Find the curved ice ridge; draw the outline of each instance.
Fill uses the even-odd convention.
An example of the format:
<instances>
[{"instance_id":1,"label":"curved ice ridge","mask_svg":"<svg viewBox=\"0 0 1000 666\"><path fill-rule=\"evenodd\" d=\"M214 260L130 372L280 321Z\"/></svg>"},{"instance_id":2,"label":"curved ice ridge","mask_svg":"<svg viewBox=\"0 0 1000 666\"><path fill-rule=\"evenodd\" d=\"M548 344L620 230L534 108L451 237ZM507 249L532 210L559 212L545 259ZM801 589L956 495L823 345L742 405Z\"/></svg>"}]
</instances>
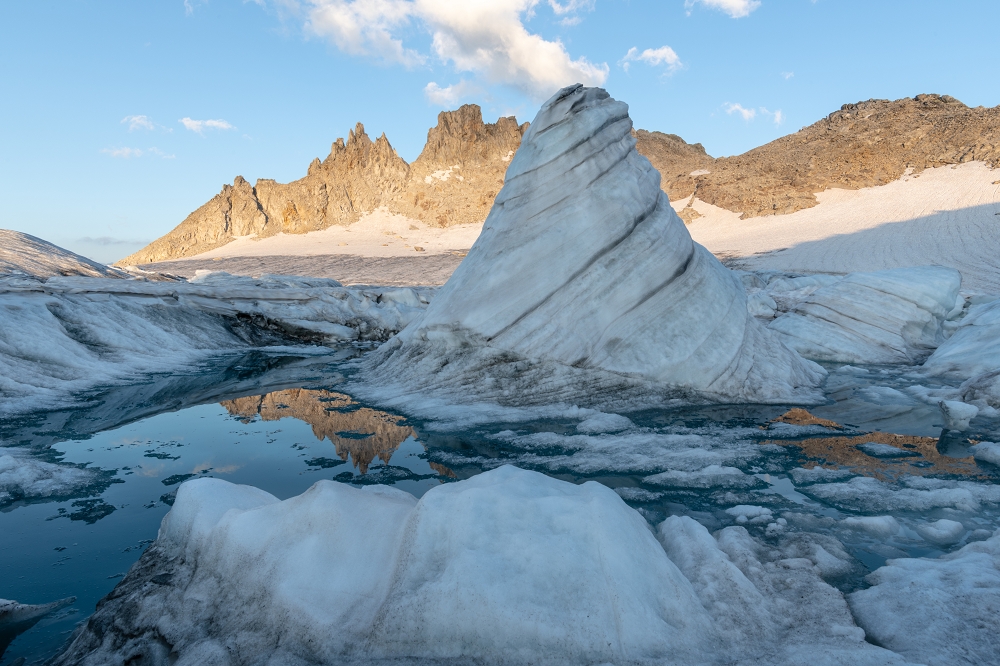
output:
<instances>
[{"instance_id":1,"label":"curved ice ridge","mask_svg":"<svg viewBox=\"0 0 1000 666\"><path fill-rule=\"evenodd\" d=\"M683 397L709 401L778 402L815 400L823 369L792 351L747 313L746 294L739 279L692 239L660 189L660 174L636 151L627 105L611 98L603 89L568 86L544 104L525 135L476 244L424 314L366 362L383 401L430 389L447 393L457 401L497 401L503 404L610 403L617 400Z\"/></svg>"}]
</instances>

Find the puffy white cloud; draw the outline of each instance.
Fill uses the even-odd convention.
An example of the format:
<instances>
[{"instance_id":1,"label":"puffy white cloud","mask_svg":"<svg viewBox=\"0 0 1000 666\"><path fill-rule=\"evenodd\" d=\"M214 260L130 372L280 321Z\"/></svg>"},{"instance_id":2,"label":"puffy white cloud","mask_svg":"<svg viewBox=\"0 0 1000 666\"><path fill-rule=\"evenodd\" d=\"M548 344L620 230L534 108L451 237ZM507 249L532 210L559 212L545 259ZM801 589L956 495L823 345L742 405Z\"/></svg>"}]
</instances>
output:
<instances>
[{"instance_id":1,"label":"puffy white cloud","mask_svg":"<svg viewBox=\"0 0 1000 666\"><path fill-rule=\"evenodd\" d=\"M129 132L139 129L151 130L155 129L155 125L146 115L135 115L131 116L127 116L121 120L121 124L128 124L128 128Z\"/></svg>"},{"instance_id":2,"label":"puffy white cloud","mask_svg":"<svg viewBox=\"0 0 1000 666\"><path fill-rule=\"evenodd\" d=\"M627 73L629 69L631 62L643 62L652 66L665 65L671 73L682 66L680 59L676 52L670 47L666 45L656 49L646 49L641 52L635 47L630 48L624 57L619 62Z\"/></svg>"},{"instance_id":3,"label":"puffy white cloud","mask_svg":"<svg viewBox=\"0 0 1000 666\"><path fill-rule=\"evenodd\" d=\"M573 60L560 40L550 41L528 31L522 20L532 15L541 0L303 0L307 17L307 30L330 39L340 49L351 54L372 56L410 66L424 63L427 57L404 46L401 34L408 26L417 26L430 34L433 54L459 72L468 72L491 84L507 84L537 97L548 96L560 87L577 82L587 85L600 85L606 80L609 69L606 64L595 64L582 57ZM571 18L575 12L592 8L593 0L550 0L549 5L556 15Z\"/></svg>"},{"instance_id":4,"label":"puffy white cloud","mask_svg":"<svg viewBox=\"0 0 1000 666\"><path fill-rule=\"evenodd\" d=\"M784 114L780 109L772 112L767 108L762 106L757 108L746 108L738 103L730 103L728 102L723 105L725 107L726 113L730 115L737 114L741 116L747 122L751 121L757 116L758 112L763 116L771 118L776 126L780 126L784 121Z\"/></svg>"},{"instance_id":5,"label":"puffy white cloud","mask_svg":"<svg viewBox=\"0 0 1000 666\"><path fill-rule=\"evenodd\" d=\"M446 87L441 87L435 82L428 83L424 88L424 92L428 100L433 104L439 106L452 108L458 105L461 100L468 98L480 92L479 88L468 81L463 81Z\"/></svg>"},{"instance_id":6,"label":"puffy white cloud","mask_svg":"<svg viewBox=\"0 0 1000 666\"><path fill-rule=\"evenodd\" d=\"M728 14L732 19L745 17L758 8L761 4L761 0L685 0L685 7L690 15L692 9L696 3L700 3L710 8L718 10Z\"/></svg>"},{"instance_id":7,"label":"puffy white cloud","mask_svg":"<svg viewBox=\"0 0 1000 666\"><path fill-rule=\"evenodd\" d=\"M426 58L415 51L404 48L401 39L394 37L392 33L408 24L415 11L414 3L410 0L309 0L310 6L306 27L311 33L331 39L340 50L353 55L373 55L383 60L411 66L423 63Z\"/></svg>"},{"instance_id":8,"label":"puffy white cloud","mask_svg":"<svg viewBox=\"0 0 1000 666\"><path fill-rule=\"evenodd\" d=\"M201 134L207 129L213 129L226 130L235 129L235 127L225 120L219 119L197 120L186 117L178 121L187 129L195 132Z\"/></svg>"},{"instance_id":9,"label":"puffy white cloud","mask_svg":"<svg viewBox=\"0 0 1000 666\"><path fill-rule=\"evenodd\" d=\"M731 115L737 113L742 116L745 121L749 121L754 119L757 113L755 109L751 108L744 108L740 103L725 103L726 113Z\"/></svg>"}]
</instances>

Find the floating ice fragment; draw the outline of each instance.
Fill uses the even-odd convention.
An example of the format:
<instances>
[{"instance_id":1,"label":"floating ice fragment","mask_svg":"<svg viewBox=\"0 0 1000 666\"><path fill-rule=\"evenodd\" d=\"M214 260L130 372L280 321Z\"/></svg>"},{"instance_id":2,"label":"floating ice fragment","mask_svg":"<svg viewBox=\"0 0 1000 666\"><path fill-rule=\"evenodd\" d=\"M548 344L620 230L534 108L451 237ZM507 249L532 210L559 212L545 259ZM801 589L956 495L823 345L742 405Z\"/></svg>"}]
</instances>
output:
<instances>
[{"instance_id":1,"label":"floating ice fragment","mask_svg":"<svg viewBox=\"0 0 1000 666\"><path fill-rule=\"evenodd\" d=\"M981 442L969 448L971 452L972 450L975 460L985 462L995 465L1000 466L1000 444L989 442Z\"/></svg>"},{"instance_id":2,"label":"floating ice fragment","mask_svg":"<svg viewBox=\"0 0 1000 666\"><path fill-rule=\"evenodd\" d=\"M941 519L931 523L926 523L915 526L915 529L919 535L927 541L942 546L952 545L960 541L966 531L965 527L959 522L946 519Z\"/></svg>"},{"instance_id":3,"label":"floating ice fragment","mask_svg":"<svg viewBox=\"0 0 1000 666\"><path fill-rule=\"evenodd\" d=\"M616 414L602 413L598 413L588 417L577 425L577 431L586 434L609 433L619 432L634 427L632 421L626 417Z\"/></svg>"}]
</instances>

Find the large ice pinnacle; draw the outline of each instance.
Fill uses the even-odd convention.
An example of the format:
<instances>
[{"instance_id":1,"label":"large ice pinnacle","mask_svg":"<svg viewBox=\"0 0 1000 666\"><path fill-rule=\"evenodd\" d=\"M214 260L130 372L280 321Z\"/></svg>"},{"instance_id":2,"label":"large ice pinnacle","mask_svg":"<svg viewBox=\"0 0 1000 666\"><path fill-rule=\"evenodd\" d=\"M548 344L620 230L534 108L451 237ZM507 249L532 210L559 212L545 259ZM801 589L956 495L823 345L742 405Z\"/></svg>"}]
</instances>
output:
<instances>
[{"instance_id":1,"label":"large ice pinnacle","mask_svg":"<svg viewBox=\"0 0 1000 666\"><path fill-rule=\"evenodd\" d=\"M737 277L692 239L660 188L660 174L636 151L627 104L612 99L605 90L574 85L563 89L544 104L524 136L478 241L423 315L367 360L375 382L389 390L382 397L392 399L439 390L466 401L486 400L509 404L604 404L679 397L700 400L768 403L812 400L825 371L788 348L747 313L745 291Z\"/></svg>"}]
</instances>

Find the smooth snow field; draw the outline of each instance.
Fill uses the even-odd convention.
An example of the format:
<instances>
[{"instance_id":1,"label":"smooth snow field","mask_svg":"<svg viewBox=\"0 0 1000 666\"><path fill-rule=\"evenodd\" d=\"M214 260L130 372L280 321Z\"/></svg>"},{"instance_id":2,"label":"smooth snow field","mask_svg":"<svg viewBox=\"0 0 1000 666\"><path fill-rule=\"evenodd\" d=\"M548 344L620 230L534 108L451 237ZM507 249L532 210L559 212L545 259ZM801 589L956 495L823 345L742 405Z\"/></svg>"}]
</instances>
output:
<instances>
[{"instance_id":1,"label":"smooth snow field","mask_svg":"<svg viewBox=\"0 0 1000 666\"><path fill-rule=\"evenodd\" d=\"M691 206L702 215L688 226L693 239L718 255L731 258L740 266L757 270L763 269L838 273L878 270L929 264L949 265L961 271L966 288L1000 294L1000 172L978 161L963 164L926 169L882 186L853 190L833 189L817 193L818 205L786 215L740 219L740 215L695 199ZM689 202L685 200L673 203L678 209Z\"/></svg>"},{"instance_id":2,"label":"smooth snow field","mask_svg":"<svg viewBox=\"0 0 1000 666\"><path fill-rule=\"evenodd\" d=\"M824 663L987 663L997 647L1000 545L1000 459L988 441L1000 441L1000 420L978 416L966 432L942 431L942 410L915 396L950 385L908 375L900 367L827 364L826 403L802 413L783 406L681 406L620 415L577 408L448 412L439 418L407 419L356 400L344 391L357 381L356 345L347 343L325 355L266 354L221 357L195 371L99 390L86 407L5 417L0 430L0 596L34 604L77 597L13 639L1 664L52 656L151 544L183 481L209 478L259 488L249 505L232 493L244 486L193 487L183 513L205 535L183 547L196 549L205 572L136 570L155 613L175 613L161 594L224 595L229 605L215 610L214 623L248 622L255 612L302 616L301 633L280 638L293 652L321 636L335 663L400 654L428 654L470 640L463 627L489 621L502 653L505 635L525 637L512 618L526 612L555 635L524 647L527 662L582 663L595 654L613 660L619 650L600 648L601 635L664 663L798 663L808 654ZM297 497L241 528L288 545L241 561L239 532L206 532L231 502L245 509ZM225 592L209 577L211 540L227 533L241 583ZM403 567L394 563L393 529L412 511L423 512ZM588 593L619 598L618 622L598 614L593 627L554 613L605 607ZM304 663L250 642L235 646L244 662ZM299 524L328 525L315 551L297 533L272 530ZM366 606L338 606L341 593L385 602L376 621ZM222 645L197 631L182 640L197 640L203 657ZM353 640L376 625L392 643ZM593 561L585 543L619 544ZM563 623L581 627L578 638L555 637ZM198 616L175 616L181 634ZM911 630L929 613L935 629ZM111 607L121 622L132 622L127 609ZM425 550L436 543L452 543L454 551ZM491 469L479 487L462 485ZM351 492L383 488L368 500ZM87 663L106 663L109 654L98 652ZM467 548L482 554L462 561ZM297 599L312 609L306 619Z\"/></svg>"}]
</instances>

